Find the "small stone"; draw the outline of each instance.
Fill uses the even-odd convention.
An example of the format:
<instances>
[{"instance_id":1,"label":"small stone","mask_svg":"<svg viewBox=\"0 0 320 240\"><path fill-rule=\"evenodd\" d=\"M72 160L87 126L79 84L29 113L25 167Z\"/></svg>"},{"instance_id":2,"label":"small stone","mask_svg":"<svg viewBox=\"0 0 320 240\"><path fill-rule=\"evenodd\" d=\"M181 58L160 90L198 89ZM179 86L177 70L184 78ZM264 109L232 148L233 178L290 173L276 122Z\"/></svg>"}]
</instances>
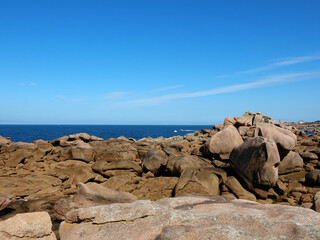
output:
<instances>
[{"instance_id":1,"label":"small stone","mask_svg":"<svg viewBox=\"0 0 320 240\"><path fill-rule=\"evenodd\" d=\"M273 188L270 188L268 192L268 198L275 199L277 199L279 196L275 191Z\"/></svg>"},{"instance_id":2,"label":"small stone","mask_svg":"<svg viewBox=\"0 0 320 240\"><path fill-rule=\"evenodd\" d=\"M146 179L150 178L154 178L155 177L153 173L150 171L146 172L148 173L144 173L143 172L142 177Z\"/></svg>"},{"instance_id":3,"label":"small stone","mask_svg":"<svg viewBox=\"0 0 320 240\"><path fill-rule=\"evenodd\" d=\"M300 192L292 192L291 194L297 202L299 202L302 195L302 193Z\"/></svg>"},{"instance_id":4,"label":"small stone","mask_svg":"<svg viewBox=\"0 0 320 240\"><path fill-rule=\"evenodd\" d=\"M278 194L282 195L286 192L287 188L283 182L279 179L278 179L276 183L275 190L276 190Z\"/></svg>"},{"instance_id":5,"label":"small stone","mask_svg":"<svg viewBox=\"0 0 320 240\"><path fill-rule=\"evenodd\" d=\"M218 168L224 168L228 166L229 165L225 162L218 160L213 160L213 165Z\"/></svg>"},{"instance_id":6,"label":"small stone","mask_svg":"<svg viewBox=\"0 0 320 240\"><path fill-rule=\"evenodd\" d=\"M306 172L311 172L315 170L314 166L313 166L310 164L306 164L305 167L304 166Z\"/></svg>"}]
</instances>

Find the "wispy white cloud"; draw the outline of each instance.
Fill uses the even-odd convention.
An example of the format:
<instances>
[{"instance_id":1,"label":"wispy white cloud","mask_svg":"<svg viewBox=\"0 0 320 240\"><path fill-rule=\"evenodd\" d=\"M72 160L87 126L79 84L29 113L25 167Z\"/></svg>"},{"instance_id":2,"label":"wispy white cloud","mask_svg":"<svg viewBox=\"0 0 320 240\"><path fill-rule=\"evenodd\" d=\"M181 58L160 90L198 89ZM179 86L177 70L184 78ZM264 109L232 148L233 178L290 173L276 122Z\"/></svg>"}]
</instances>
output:
<instances>
[{"instance_id":1,"label":"wispy white cloud","mask_svg":"<svg viewBox=\"0 0 320 240\"><path fill-rule=\"evenodd\" d=\"M185 93L168 94L160 96L153 97L147 98L136 99L128 101L118 102L118 104L125 105L145 106L150 105L155 105L161 103L179 99L194 98L202 97L220 94L227 93L242 91L250 89L266 87L281 83L299 81L303 81L311 79L320 78L320 72L297 72L299 73L283 74L270 76L253 82L233 85L201 91Z\"/></svg>"},{"instance_id":2,"label":"wispy white cloud","mask_svg":"<svg viewBox=\"0 0 320 240\"><path fill-rule=\"evenodd\" d=\"M278 61L265 66L252 69L240 72L238 73L241 74L252 73L257 72L274 69L280 67L282 67L296 64L313 61L318 60L320 59L320 56L316 56L307 56L288 58L283 59L280 61Z\"/></svg>"},{"instance_id":3,"label":"wispy white cloud","mask_svg":"<svg viewBox=\"0 0 320 240\"><path fill-rule=\"evenodd\" d=\"M320 60L320 55L311 55L309 56L294 57L288 58L284 58L280 59L273 63L263 66L247 70L243 71L240 71L233 74L229 74L218 76L220 78L224 78L246 74L255 73L264 71L271 70L278 68L296 64Z\"/></svg>"},{"instance_id":4,"label":"wispy white cloud","mask_svg":"<svg viewBox=\"0 0 320 240\"><path fill-rule=\"evenodd\" d=\"M161 92L170 90L183 87L183 85L177 85L173 86L170 86L162 88L160 88L153 91L157 92Z\"/></svg>"},{"instance_id":5,"label":"wispy white cloud","mask_svg":"<svg viewBox=\"0 0 320 240\"><path fill-rule=\"evenodd\" d=\"M116 92L111 92L107 94L104 96L102 97L105 99L118 99L123 97L129 94L127 93L129 92L119 91L114 91Z\"/></svg>"}]
</instances>

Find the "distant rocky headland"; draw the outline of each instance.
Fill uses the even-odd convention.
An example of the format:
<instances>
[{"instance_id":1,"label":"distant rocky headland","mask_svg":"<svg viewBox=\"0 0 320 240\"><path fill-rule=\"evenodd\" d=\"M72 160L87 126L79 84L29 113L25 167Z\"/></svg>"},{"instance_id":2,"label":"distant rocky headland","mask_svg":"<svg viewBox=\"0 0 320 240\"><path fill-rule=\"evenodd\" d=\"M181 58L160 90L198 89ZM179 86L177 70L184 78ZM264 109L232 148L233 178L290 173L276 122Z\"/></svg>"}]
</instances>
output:
<instances>
[{"instance_id":1,"label":"distant rocky headland","mask_svg":"<svg viewBox=\"0 0 320 240\"><path fill-rule=\"evenodd\" d=\"M294 122L290 122L286 123L286 124L294 127L307 133L309 133L320 134L320 120L319 120L312 122L305 122L301 120L302 121Z\"/></svg>"},{"instance_id":2,"label":"distant rocky headland","mask_svg":"<svg viewBox=\"0 0 320 240\"><path fill-rule=\"evenodd\" d=\"M320 239L320 147L319 122L305 124L280 122L260 113L247 112L240 117L226 117L224 122L213 127L182 136L136 139L124 137L113 139L104 139L84 133L78 133L49 141L37 140L31 143L13 142L4 136L0 138L0 239L59 239L63 240L82 239L279 239ZM306 130L314 134L305 134Z\"/></svg>"}]
</instances>

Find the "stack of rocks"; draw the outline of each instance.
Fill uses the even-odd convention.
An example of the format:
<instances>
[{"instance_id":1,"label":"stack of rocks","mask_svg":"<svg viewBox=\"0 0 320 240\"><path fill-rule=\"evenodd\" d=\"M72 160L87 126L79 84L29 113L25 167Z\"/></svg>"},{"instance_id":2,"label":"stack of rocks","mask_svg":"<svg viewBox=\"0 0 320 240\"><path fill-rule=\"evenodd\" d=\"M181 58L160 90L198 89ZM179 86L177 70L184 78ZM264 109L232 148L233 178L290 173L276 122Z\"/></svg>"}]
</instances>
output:
<instances>
[{"instance_id":1,"label":"stack of rocks","mask_svg":"<svg viewBox=\"0 0 320 240\"><path fill-rule=\"evenodd\" d=\"M239 203L235 199L244 199L261 203L272 203L305 207L320 211L320 187L320 135L306 135L300 130L258 113L247 112L241 117L226 118L223 124L216 125L211 129L206 129L183 136L177 136L170 138L146 138L138 140L123 137L106 140L83 133L66 136L50 141L37 140L32 143L14 142L7 138L0 137L0 203L1 219L7 219L21 212L47 211L52 219L59 222L65 219L64 228L71 229L68 224L87 221L80 213L78 209L95 207L103 205L126 204L130 209L137 200L150 200L155 201L160 199L195 194L220 196L219 201L226 202L226 206ZM164 222L161 236L167 234L167 226ZM190 201L199 201L194 195ZM104 225L112 220L102 220ZM133 221L130 216L124 221ZM158 204L152 205L155 209L159 208ZM259 205L249 205L254 209ZM49 231L46 236L52 236ZM59 229L55 228L57 234Z\"/></svg>"}]
</instances>

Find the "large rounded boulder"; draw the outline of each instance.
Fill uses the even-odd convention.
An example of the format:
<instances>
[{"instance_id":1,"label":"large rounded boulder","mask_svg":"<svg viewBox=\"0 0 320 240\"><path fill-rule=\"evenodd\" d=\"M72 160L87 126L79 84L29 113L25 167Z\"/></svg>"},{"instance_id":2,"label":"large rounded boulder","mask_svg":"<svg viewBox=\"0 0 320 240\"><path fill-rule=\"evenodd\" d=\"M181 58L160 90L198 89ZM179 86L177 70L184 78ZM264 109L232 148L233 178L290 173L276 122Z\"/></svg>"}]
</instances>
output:
<instances>
[{"instance_id":1,"label":"large rounded boulder","mask_svg":"<svg viewBox=\"0 0 320 240\"><path fill-rule=\"evenodd\" d=\"M149 171L155 174L159 171L159 169L166 166L167 162L168 161L166 156L162 151L156 150L149 150L144 156L141 163L142 167L145 171Z\"/></svg>"},{"instance_id":2,"label":"large rounded boulder","mask_svg":"<svg viewBox=\"0 0 320 240\"><path fill-rule=\"evenodd\" d=\"M297 138L295 134L292 132L283 128L281 128L271 124L261 124L259 125L258 125L255 131L255 136L262 136L262 137L271 139L276 143L279 148L279 151L282 152L281 150L284 150L288 152L288 151L293 150L297 142Z\"/></svg>"},{"instance_id":3,"label":"large rounded boulder","mask_svg":"<svg viewBox=\"0 0 320 240\"><path fill-rule=\"evenodd\" d=\"M230 156L230 162L232 166L239 176L243 178L249 185L273 186L276 182L278 178L278 167L280 163L280 157L278 151L277 146L275 142L269 139L261 137L253 137L245 140L244 143L237 147L233 150Z\"/></svg>"},{"instance_id":4,"label":"large rounded boulder","mask_svg":"<svg viewBox=\"0 0 320 240\"><path fill-rule=\"evenodd\" d=\"M90 144L83 142L79 142L76 146L72 147L71 150L72 158L75 159L84 161L89 163L90 162L94 160L94 156L95 154L93 149L90 145Z\"/></svg>"},{"instance_id":5,"label":"large rounded boulder","mask_svg":"<svg viewBox=\"0 0 320 240\"><path fill-rule=\"evenodd\" d=\"M204 146L204 154L206 155L210 155L224 160L229 159L230 154L234 148L238 146L243 143L242 137L241 136L238 131L234 126L230 125L229 125L225 127L221 131L213 135L210 139Z\"/></svg>"},{"instance_id":6,"label":"large rounded boulder","mask_svg":"<svg viewBox=\"0 0 320 240\"><path fill-rule=\"evenodd\" d=\"M291 151L282 159L282 160L279 166L279 174L281 174L293 172L299 171L303 169L304 164L303 160L298 153Z\"/></svg>"},{"instance_id":7,"label":"large rounded boulder","mask_svg":"<svg viewBox=\"0 0 320 240\"><path fill-rule=\"evenodd\" d=\"M191 155L187 155L185 156L173 156L169 157L166 167L167 171L172 175L175 176L179 176L183 173L182 172L188 169L191 170L199 170L203 168L212 167L212 165L210 161L204 158L196 156Z\"/></svg>"},{"instance_id":8,"label":"large rounded boulder","mask_svg":"<svg viewBox=\"0 0 320 240\"><path fill-rule=\"evenodd\" d=\"M188 169L184 170L181 175L175 188L175 196L179 196L190 193L195 193L207 195L220 195L220 190L219 186L220 182L219 177L212 171L204 169L205 170L200 171Z\"/></svg>"}]
</instances>

